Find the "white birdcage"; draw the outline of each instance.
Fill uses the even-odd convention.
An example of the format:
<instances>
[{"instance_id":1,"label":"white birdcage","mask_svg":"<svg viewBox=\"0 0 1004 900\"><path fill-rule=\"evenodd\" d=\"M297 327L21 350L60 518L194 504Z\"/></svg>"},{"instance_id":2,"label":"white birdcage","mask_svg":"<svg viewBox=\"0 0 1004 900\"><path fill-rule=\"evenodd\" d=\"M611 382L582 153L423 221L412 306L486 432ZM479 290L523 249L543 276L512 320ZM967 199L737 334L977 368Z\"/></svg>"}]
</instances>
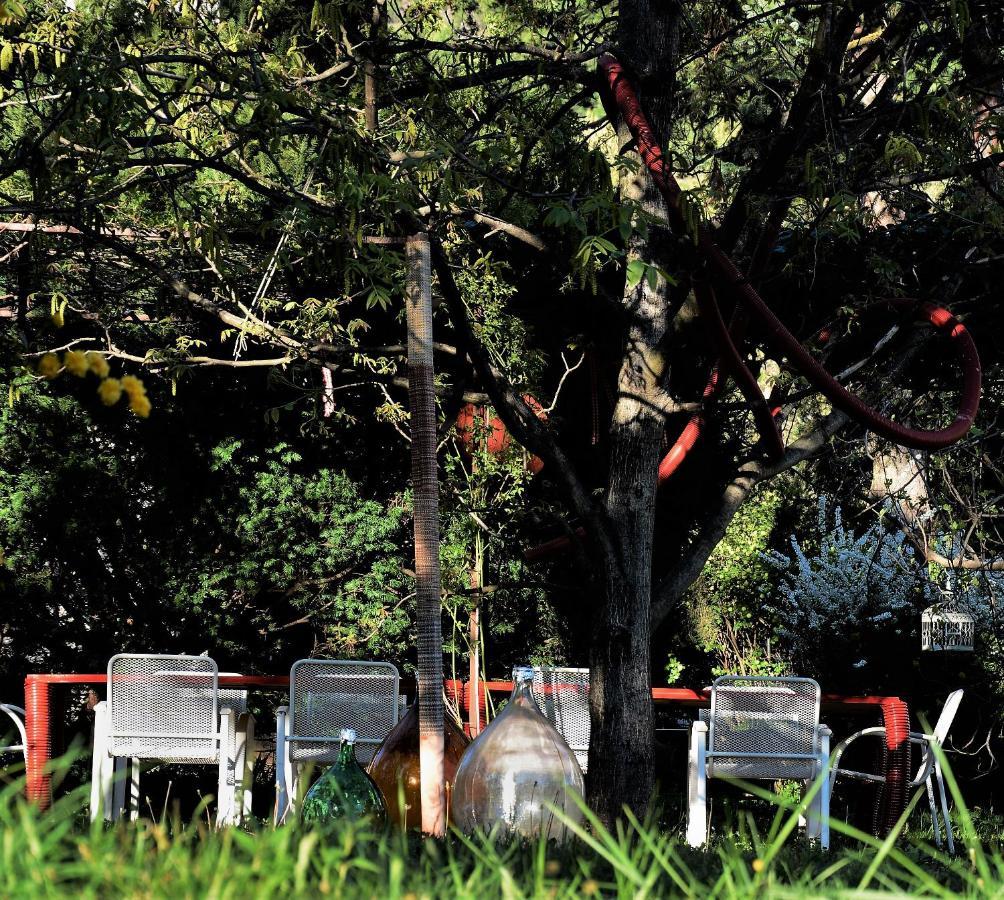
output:
<instances>
[{"instance_id":1,"label":"white birdcage","mask_svg":"<svg viewBox=\"0 0 1004 900\"><path fill-rule=\"evenodd\" d=\"M923 610L921 624L922 650L936 652L956 651L969 652L974 651L975 627L975 617L957 603L951 590L944 590L944 601L931 606Z\"/></svg>"}]
</instances>

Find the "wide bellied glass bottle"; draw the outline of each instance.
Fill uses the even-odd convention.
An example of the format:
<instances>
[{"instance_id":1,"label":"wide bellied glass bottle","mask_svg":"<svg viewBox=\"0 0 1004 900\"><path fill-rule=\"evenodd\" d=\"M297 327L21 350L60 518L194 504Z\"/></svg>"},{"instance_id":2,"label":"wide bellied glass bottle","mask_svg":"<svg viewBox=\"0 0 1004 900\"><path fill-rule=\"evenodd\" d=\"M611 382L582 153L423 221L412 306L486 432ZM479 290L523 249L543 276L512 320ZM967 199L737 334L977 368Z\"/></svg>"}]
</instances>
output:
<instances>
[{"instance_id":1,"label":"wide bellied glass bottle","mask_svg":"<svg viewBox=\"0 0 1004 900\"><path fill-rule=\"evenodd\" d=\"M406 714L388 734L377 750L367 770L383 796L391 824L412 828L421 828L421 810L418 702L411 706ZM447 805L449 803L457 769L469 741L448 712L444 717L444 772Z\"/></svg>"},{"instance_id":2,"label":"wide bellied glass bottle","mask_svg":"<svg viewBox=\"0 0 1004 900\"><path fill-rule=\"evenodd\" d=\"M583 775L576 758L561 735L542 714L532 694L533 668L518 667L513 671L514 687L508 704L465 752L456 776L451 806L452 822L463 832L481 831L489 834L495 828L497 836L504 839L516 836L532 840L541 837L562 841L569 837L567 826L549 807L559 809L570 821L579 822L583 815L572 795L583 795Z\"/></svg>"},{"instance_id":3,"label":"wide bellied glass bottle","mask_svg":"<svg viewBox=\"0 0 1004 900\"><path fill-rule=\"evenodd\" d=\"M307 792L302 805L302 820L307 823L321 824L340 820L369 818L376 826L386 825L387 813L380 792L356 760L354 747L357 737L354 729L341 729L339 750L337 758Z\"/></svg>"}]
</instances>

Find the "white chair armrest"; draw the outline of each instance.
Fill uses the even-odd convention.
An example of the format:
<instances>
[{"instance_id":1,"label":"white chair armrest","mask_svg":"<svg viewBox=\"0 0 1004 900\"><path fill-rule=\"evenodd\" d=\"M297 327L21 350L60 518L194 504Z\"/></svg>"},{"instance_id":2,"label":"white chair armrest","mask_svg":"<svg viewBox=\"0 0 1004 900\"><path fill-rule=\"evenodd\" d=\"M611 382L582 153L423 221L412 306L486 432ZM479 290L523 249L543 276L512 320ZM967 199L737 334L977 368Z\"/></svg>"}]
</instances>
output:
<instances>
[{"instance_id":1,"label":"white chair armrest","mask_svg":"<svg viewBox=\"0 0 1004 900\"><path fill-rule=\"evenodd\" d=\"M886 729L880 725L860 730L838 744L831 754L831 783L835 781L838 775L843 775L860 780L879 781L884 781L884 776L871 775L850 770L841 770L838 765L844 753L851 744L862 737L886 737Z\"/></svg>"},{"instance_id":2,"label":"white chair armrest","mask_svg":"<svg viewBox=\"0 0 1004 900\"><path fill-rule=\"evenodd\" d=\"M23 708L10 704L0 704L0 708L14 723L18 732L21 741L20 745L11 745L5 748L7 750L20 750L25 756L27 748L27 741L26 732L24 724L25 712Z\"/></svg>"}]
</instances>

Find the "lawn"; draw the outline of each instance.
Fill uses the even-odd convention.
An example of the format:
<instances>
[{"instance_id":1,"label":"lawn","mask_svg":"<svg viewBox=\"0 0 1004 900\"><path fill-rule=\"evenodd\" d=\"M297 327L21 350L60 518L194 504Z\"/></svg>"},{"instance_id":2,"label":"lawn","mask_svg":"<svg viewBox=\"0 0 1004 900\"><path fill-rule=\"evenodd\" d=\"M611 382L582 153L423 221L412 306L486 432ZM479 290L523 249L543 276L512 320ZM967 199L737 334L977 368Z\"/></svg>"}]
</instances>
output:
<instances>
[{"instance_id":1,"label":"lawn","mask_svg":"<svg viewBox=\"0 0 1004 900\"><path fill-rule=\"evenodd\" d=\"M87 824L85 787L67 793L44 815L22 802L18 783L9 784L0 796L0 895L5 897L252 898L307 897L441 898L688 897L712 898L846 896L1004 896L1004 859L997 845L998 825L987 815L971 815L952 784L961 852L953 860L933 848L916 811L909 819L915 830L883 842L862 834L835 820L834 851L824 855L797 837L797 814L787 801L751 787L760 797L720 832L709 851L697 851L682 845L678 826L631 820L612 834L593 820L580 830L577 841L563 848L538 844L498 848L486 839L470 839L454 832L441 841L374 831L363 823L350 823L322 832L294 827L212 831L203 812L191 819L171 818L110 826Z\"/></svg>"}]
</instances>

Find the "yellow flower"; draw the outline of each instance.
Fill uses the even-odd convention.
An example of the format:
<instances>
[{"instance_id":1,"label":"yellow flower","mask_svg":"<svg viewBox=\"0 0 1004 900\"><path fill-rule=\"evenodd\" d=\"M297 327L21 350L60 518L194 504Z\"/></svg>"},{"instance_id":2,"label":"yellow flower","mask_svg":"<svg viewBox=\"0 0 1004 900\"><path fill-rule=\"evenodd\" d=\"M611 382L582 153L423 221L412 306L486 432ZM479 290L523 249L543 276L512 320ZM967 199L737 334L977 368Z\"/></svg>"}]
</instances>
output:
<instances>
[{"instance_id":1,"label":"yellow flower","mask_svg":"<svg viewBox=\"0 0 1004 900\"><path fill-rule=\"evenodd\" d=\"M758 874L763 872L766 868L766 864L764 860L759 858L757 858L752 861L752 868L754 872Z\"/></svg>"},{"instance_id":2,"label":"yellow flower","mask_svg":"<svg viewBox=\"0 0 1004 900\"><path fill-rule=\"evenodd\" d=\"M151 411L151 403L144 393L143 395L130 396L130 408L136 415L142 418L148 418Z\"/></svg>"},{"instance_id":3,"label":"yellow flower","mask_svg":"<svg viewBox=\"0 0 1004 900\"><path fill-rule=\"evenodd\" d=\"M83 351L75 350L71 350L64 353L63 364L66 370L71 374L77 377L84 378L88 372L89 367L86 355Z\"/></svg>"},{"instance_id":4,"label":"yellow flower","mask_svg":"<svg viewBox=\"0 0 1004 900\"><path fill-rule=\"evenodd\" d=\"M585 896L595 896L599 894L600 886L594 879L588 879L581 884L581 893Z\"/></svg>"},{"instance_id":5,"label":"yellow flower","mask_svg":"<svg viewBox=\"0 0 1004 900\"><path fill-rule=\"evenodd\" d=\"M126 394L133 400L146 396L145 386L139 378L131 375L122 376L121 383L122 387Z\"/></svg>"},{"instance_id":6,"label":"yellow flower","mask_svg":"<svg viewBox=\"0 0 1004 900\"><path fill-rule=\"evenodd\" d=\"M61 368L59 357L53 353L46 353L40 359L38 365L38 370L39 374L48 379L53 379L59 375Z\"/></svg>"},{"instance_id":7,"label":"yellow flower","mask_svg":"<svg viewBox=\"0 0 1004 900\"><path fill-rule=\"evenodd\" d=\"M90 370L100 378L104 379L108 377L110 369L109 365L105 357L94 351L87 351L86 357Z\"/></svg>"},{"instance_id":8,"label":"yellow flower","mask_svg":"<svg viewBox=\"0 0 1004 900\"><path fill-rule=\"evenodd\" d=\"M98 393L102 403L108 406L113 406L118 402L122 394L122 386L120 380L113 378L106 378L101 381L98 389Z\"/></svg>"}]
</instances>

